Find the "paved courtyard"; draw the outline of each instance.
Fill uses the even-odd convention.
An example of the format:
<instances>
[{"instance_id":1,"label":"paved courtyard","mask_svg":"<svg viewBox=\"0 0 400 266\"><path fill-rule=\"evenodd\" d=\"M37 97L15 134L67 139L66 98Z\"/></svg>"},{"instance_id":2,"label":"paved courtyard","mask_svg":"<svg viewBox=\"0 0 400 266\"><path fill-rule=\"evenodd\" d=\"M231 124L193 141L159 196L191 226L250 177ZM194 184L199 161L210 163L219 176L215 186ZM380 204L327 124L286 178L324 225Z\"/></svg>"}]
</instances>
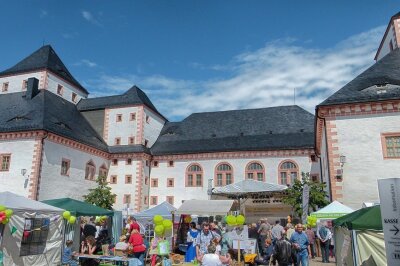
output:
<instances>
[{"instance_id":1,"label":"paved courtyard","mask_svg":"<svg viewBox=\"0 0 400 266\"><path fill-rule=\"evenodd\" d=\"M322 259L321 257L317 257L314 259L310 259L310 266L323 266L332 265L336 265L335 261L331 257L331 259L330 263L322 263Z\"/></svg>"}]
</instances>

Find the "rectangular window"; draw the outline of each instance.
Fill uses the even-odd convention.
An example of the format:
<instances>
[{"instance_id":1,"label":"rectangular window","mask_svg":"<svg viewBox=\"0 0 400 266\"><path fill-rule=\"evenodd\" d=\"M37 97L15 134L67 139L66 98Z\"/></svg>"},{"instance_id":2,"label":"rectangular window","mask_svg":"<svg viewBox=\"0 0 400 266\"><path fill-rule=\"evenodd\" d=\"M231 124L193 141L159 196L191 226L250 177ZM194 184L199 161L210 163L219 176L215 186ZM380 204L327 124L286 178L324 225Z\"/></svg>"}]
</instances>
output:
<instances>
[{"instance_id":1,"label":"rectangular window","mask_svg":"<svg viewBox=\"0 0 400 266\"><path fill-rule=\"evenodd\" d=\"M133 137L129 137L128 141L130 145L136 144L135 143L135 138Z\"/></svg>"},{"instance_id":2,"label":"rectangular window","mask_svg":"<svg viewBox=\"0 0 400 266\"><path fill-rule=\"evenodd\" d=\"M120 145L121 143L121 138L115 138L115 145Z\"/></svg>"},{"instance_id":3,"label":"rectangular window","mask_svg":"<svg viewBox=\"0 0 400 266\"><path fill-rule=\"evenodd\" d=\"M174 165L174 161L169 161L168 164L169 167L173 167Z\"/></svg>"},{"instance_id":4,"label":"rectangular window","mask_svg":"<svg viewBox=\"0 0 400 266\"><path fill-rule=\"evenodd\" d=\"M93 165L89 163L87 165L86 163L85 175L85 179L90 180L94 180L95 178L95 169L94 165Z\"/></svg>"},{"instance_id":5,"label":"rectangular window","mask_svg":"<svg viewBox=\"0 0 400 266\"><path fill-rule=\"evenodd\" d=\"M148 142L149 142L146 138L144 145L146 147L148 147Z\"/></svg>"},{"instance_id":6,"label":"rectangular window","mask_svg":"<svg viewBox=\"0 0 400 266\"><path fill-rule=\"evenodd\" d=\"M158 178L151 178L151 187L158 187Z\"/></svg>"},{"instance_id":7,"label":"rectangular window","mask_svg":"<svg viewBox=\"0 0 400 266\"><path fill-rule=\"evenodd\" d=\"M110 184L117 184L117 176L115 175L111 175L110 180Z\"/></svg>"},{"instance_id":8,"label":"rectangular window","mask_svg":"<svg viewBox=\"0 0 400 266\"><path fill-rule=\"evenodd\" d=\"M202 175L200 174L196 174L196 186L202 186Z\"/></svg>"},{"instance_id":9,"label":"rectangular window","mask_svg":"<svg viewBox=\"0 0 400 266\"><path fill-rule=\"evenodd\" d=\"M149 160L146 160L145 165L148 166L149 166Z\"/></svg>"},{"instance_id":10,"label":"rectangular window","mask_svg":"<svg viewBox=\"0 0 400 266\"><path fill-rule=\"evenodd\" d=\"M174 187L174 178L167 178L167 187Z\"/></svg>"},{"instance_id":11,"label":"rectangular window","mask_svg":"<svg viewBox=\"0 0 400 266\"><path fill-rule=\"evenodd\" d=\"M126 175L125 178L125 184L132 184L132 176L130 175Z\"/></svg>"},{"instance_id":12,"label":"rectangular window","mask_svg":"<svg viewBox=\"0 0 400 266\"><path fill-rule=\"evenodd\" d=\"M281 184L284 185L288 184L287 175L287 173L285 172L281 172L280 174Z\"/></svg>"},{"instance_id":13,"label":"rectangular window","mask_svg":"<svg viewBox=\"0 0 400 266\"><path fill-rule=\"evenodd\" d=\"M100 167L99 170L99 176L106 177L107 175L107 169L103 167Z\"/></svg>"},{"instance_id":14,"label":"rectangular window","mask_svg":"<svg viewBox=\"0 0 400 266\"><path fill-rule=\"evenodd\" d=\"M50 223L50 218L25 218L23 233L21 241L20 252L20 256L38 255L43 253L45 251L48 235Z\"/></svg>"},{"instance_id":15,"label":"rectangular window","mask_svg":"<svg viewBox=\"0 0 400 266\"><path fill-rule=\"evenodd\" d=\"M167 195L166 200L169 204L174 205L174 196L168 196Z\"/></svg>"},{"instance_id":16,"label":"rectangular window","mask_svg":"<svg viewBox=\"0 0 400 266\"><path fill-rule=\"evenodd\" d=\"M61 168L61 175L68 176L69 176L70 168L70 160L66 159L62 159Z\"/></svg>"},{"instance_id":17,"label":"rectangular window","mask_svg":"<svg viewBox=\"0 0 400 266\"><path fill-rule=\"evenodd\" d=\"M150 118L149 115L146 115L146 123L149 123L150 122Z\"/></svg>"},{"instance_id":18,"label":"rectangular window","mask_svg":"<svg viewBox=\"0 0 400 266\"><path fill-rule=\"evenodd\" d=\"M144 196L144 204L148 204L148 196Z\"/></svg>"},{"instance_id":19,"label":"rectangular window","mask_svg":"<svg viewBox=\"0 0 400 266\"><path fill-rule=\"evenodd\" d=\"M291 180L291 184L294 184L294 182L297 178L297 172L291 172L290 174Z\"/></svg>"},{"instance_id":20,"label":"rectangular window","mask_svg":"<svg viewBox=\"0 0 400 266\"><path fill-rule=\"evenodd\" d=\"M129 194L125 194L124 197L123 203L126 204L130 204L131 202L131 195Z\"/></svg>"},{"instance_id":21,"label":"rectangular window","mask_svg":"<svg viewBox=\"0 0 400 266\"><path fill-rule=\"evenodd\" d=\"M59 84L58 83L57 90L57 94L61 96L63 95L63 86Z\"/></svg>"},{"instance_id":22,"label":"rectangular window","mask_svg":"<svg viewBox=\"0 0 400 266\"><path fill-rule=\"evenodd\" d=\"M392 40L391 39L389 45L390 51L393 51L394 47L393 46Z\"/></svg>"},{"instance_id":23,"label":"rectangular window","mask_svg":"<svg viewBox=\"0 0 400 266\"><path fill-rule=\"evenodd\" d=\"M132 159L130 158L129 157L126 161L126 165L131 165L132 163Z\"/></svg>"},{"instance_id":24,"label":"rectangular window","mask_svg":"<svg viewBox=\"0 0 400 266\"><path fill-rule=\"evenodd\" d=\"M158 161L153 161L153 167L158 167Z\"/></svg>"},{"instance_id":25,"label":"rectangular window","mask_svg":"<svg viewBox=\"0 0 400 266\"><path fill-rule=\"evenodd\" d=\"M1 168L0 170L3 171L9 171L10 167L11 154L0 154Z\"/></svg>"},{"instance_id":26,"label":"rectangular window","mask_svg":"<svg viewBox=\"0 0 400 266\"><path fill-rule=\"evenodd\" d=\"M194 175L190 174L188 176L188 186L193 186L194 185L193 180L193 176Z\"/></svg>"},{"instance_id":27,"label":"rectangular window","mask_svg":"<svg viewBox=\"0 0 400 266\"><path fill-rule=\"evenodd\" d=\"M155 205L159 204L157 203L158 201L158 197L156 196L151 196L151 205Z\"/></svg>"},{"instance_id":28,"label":"rectangular window","mask_svg":"<svg viewBox=\"0 0 400 266\"><path fill-rule=\"evenodd\" d=\"M130 113L130 121L132 121L136 120L136 113Z\"/></svg>"},{"instance_id":29,"label":"rectangular window","mask_svg":"<svg viewBox=\"0 0 400 266\"><path fill-rule=\"evenodd\" d=\"M253 179L253 173L248 173L247 175L247 179Z\"/></svg>"},{"instance_id":30,"label":"rectangular window","mask_svg":"<svg viewBox=\"0 0 400 266\"><path fill-rule=\"evenodd\" d=\"M397 133L393 134L388 134L383 136L384 138L384 157L387 158L400 158L400 133Z\"/></svg>"},{"instance_id":31,"label":"rectangular window","mask_svg":"<svg viewBox=\"0 0 400 266\"><path fill-rule=\"evenodd\" d=\"M117 114L116 117L116 122L121 122L122 120L122 114Z\"/></svg>"},{"instance_id":32,"label":"rectangular window","mask_svg":"<svg viewBox=\"0 0 400 266\"><path fill-rule=\"evenodd\" d=\"M228 185L232 183L232 175L230 174L226 174L226 185Z\"/></svg>"},{"instance_id":33,"label":"rectangular window","mask_svg":"<svg viewBox=\"0 0 400 266\"><path fill-rule=\"evenodd\" d=\"M311 181L316 183L320 182L319 181L318 175L314 175L316 174L312 175L311 176Z\"/></svg>"},{"instance_id":34,"label":"rectangular window","mask_svg":"<svg viewBox=\"0 0 400 266\"><path fill-rule=\"evenodd\" d=\"M2 92L8 92L9 84L8 82L4 82L2 85Z\"/></svg>"},{"instance_id":35,"label":"rectangular window","mask_svg":"<svg viewBox=\"0 0 400 266\"><path fill-rule=\"evenodd\" d=\"M217 186L222 186L222 174L217 174Z\"/></svg>"},{"instance_id":36,"label":"rectangular window","mask_svg":"<svg viewBox=\"0 0 400 266\"><path fill-rule=\"evenodd\" d=\"M264 181L263 174L264 173L257 173L257 180L260 181Z\"/></svg>"},{"instance_id":37,"label":"rectangular window","mask_svg":"<svg viewBox=\"0 0 400 266\"><path fill-rule=\"evenodd\" d=\"M77 94L76 93L72 93L72 102L74 102L74 104L77 100Z\"/></svg>"},{"instance_id":38,"label":"rectangular window","mask_svg":"<svg viewBox=\"0 0 400 266\"><path fill-rule=\"evenodd\" d=\"M23 80L22 85L22 91L26 91L27 89L27 84L28 86L27 80Z\"/></svg>"},{"instance_id":39,"label":"rectangular window","mask_svg":"<svg viewBox=\"0 0 400 266\"><path fill-rule=\"evenodd\" d=\"M148 185L149 178L147 177L145 177L145 185Z\"/></svg>"},{"instance_id":40,"label":"rectangular window","mask_svg":"<svg viewBox=\"0 0 400 266\"><path fill-rule=\"evenodd\" d=\"M118 159L113 159L112 161L112 165L118 165Z\"/></svg>"}]
</instances>

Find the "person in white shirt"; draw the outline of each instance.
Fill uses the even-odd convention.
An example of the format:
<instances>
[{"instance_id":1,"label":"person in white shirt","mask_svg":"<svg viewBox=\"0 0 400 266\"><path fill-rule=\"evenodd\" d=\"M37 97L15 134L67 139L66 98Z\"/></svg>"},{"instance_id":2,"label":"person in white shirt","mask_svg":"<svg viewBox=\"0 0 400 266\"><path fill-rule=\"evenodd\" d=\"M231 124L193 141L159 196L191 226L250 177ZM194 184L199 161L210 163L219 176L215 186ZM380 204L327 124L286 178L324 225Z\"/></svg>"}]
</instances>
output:
<instances>
[{"instance_id":1,"label":"person in white shirt","mask_svg":"<svg viewBox=\"0 0 400 266\"><path fill-rule=\"evenodd\" d=\"M126 241L126 237L127 236L123 235L119 238L119 242L115 244L115 250L127 251L125 250L127 250L129 245Z\"/></svg>"},{"instance_id":2,"label":"person in white shirt","mask_svg":"<svg viewBox=\"0 0 400 266\"><path fill-rule=\"evenodd\" d=\"M213 245L209 245L207 249L207 251L208 253L203 256L201 260L201 265L206 266L222 266L222 263L219 255L215 254L216 250L216 247Z\"/></svg>"}]
</instances>

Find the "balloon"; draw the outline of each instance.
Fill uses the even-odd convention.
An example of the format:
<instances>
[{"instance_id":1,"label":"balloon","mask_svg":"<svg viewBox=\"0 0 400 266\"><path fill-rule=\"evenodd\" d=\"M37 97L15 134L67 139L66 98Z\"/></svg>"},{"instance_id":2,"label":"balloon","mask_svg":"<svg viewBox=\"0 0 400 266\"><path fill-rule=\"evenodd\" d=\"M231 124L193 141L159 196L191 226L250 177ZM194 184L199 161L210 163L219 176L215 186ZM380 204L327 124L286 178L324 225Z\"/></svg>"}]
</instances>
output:
<instances>
[{"instance_id":1,"label":"balloon","mask_svg":"<svg viewBox=\"0 0 400 266\"><path fill-rule=\"evenodd\" d=\"M0 216L0 222L1 222L7 218L4 216Z\"/></svg>"},{"instance_id":2,"label":"balloon","mask_svg":"<svg viewBox=\"0 0 400 266\"><path fill-rule=\"evenodd\" d=\"M162 225L163 219L164 218L160 215L155 215L153 218L154 224L158 225Z\"/></svg>"},{"instance_id":3,"label":"balloon","mask_svg":"<svg viewBox=\"0 0 400 266\"><path fill-rule=\"evenodd\" d=\"M168 230L166 229L171 229L173 225L171 220L163 220L162 224L164 227L164 229Z\"/></svg>"},{"instance_id":4,"label":"balloon","mask_svg":"<svg viewBox=\"0 0 400 266\"><path fill-rule=\"evenodd\" d=\"M14 212L10 209L6 209L5 212L5 213L8 219L9 218L10 218L13 213Z\"/></svg>"},{"instance_id":5,"label":"balloon","mask_svg":"<svg viewBox=\"0 0 400 266\"><path fill-rule=\"evenodd\" d=\"M71 213L68 211L64 211L63 214L63 218L68 220L71 216Z\"/></svg>"},{"instance_id":6,"label":"balloon","mask_svg":"<svg viewBox=\"0 0 400 266\"><path fill-rule=\"evenodd\" d=\"M245 222L245 217L242 215L238 215L236 218L236 223L239 225L243 225Z\"/></svg>"},{"instance_id":7,"label":"balloon","mask_svg":"<svg viewBox=\"0 0 400 266\"><path fill-rule=\"evenodd\" d=\"M101 220L107 220L108 217L107 216L103 216L102 215Z\"/></svg>"},{"instance_id":8,"label":"balloon","mask_svg":"<svg viewBox=\"0 0 400 266\"><path fill-rule=\"evenodd\" d=\"M68 221L70 224L74 224L76 221L76 217L74 216L70 216L70 219L69 217Z\"/></svg>"},{"instance_id":9,"label":"balloon","mask_svg":"<svg viewBox=\"0 0 400 266\"><path fill-rule=\"evenodd\" d=\"M189 216L187 216L184 218L184 222L186 223L190 223L192 220L193 219Z\"/></svg>"},{"instance_id":10,"label":"balloon","mask_svg":"<svg viewBox=\"0 0 400 266\"><path fill-rule=\"evenodd\" d=\"M232 215L228 215L227 217L227 221L228 225L232 226L235 225L236 225L236 217Z\"/></svg>"},{"instance_id":11,"label":"balloon","mask_svg":"<svg viewBox=\"0 0 400 266\"><path fill-rule=\"evenodd\" d=\"M0 206L0 212L4 211L6 208L5 206L1 205Z\"/></svg>"},{"instance_id":12,"label":"balloon","mask_svg":"<svg viewBox=\"0 0 400 266\"><path fill-rule=\"evenodd\" d=\"M162 225L156 225L154 229L155 234L158 236L162 236L164 232L164 226Z\"/></svg>"},{"instance_id":13,"label":"balloon","mask_svg":"<svg viewBox=\"0 0 400 266\"><path fill-rule=\"evenodd\" d=\"M0 211L0 217L6 216L6 214L3 210L1 213Z\"/></svg>"},{"instance_id":14,"label":"balloon","mask_svg":"<svg viewBox=\"0 0 400 266\"><path fill-rule=\"evenodd\" d=\"M30 232L28 231L24 231L23 234L23 235L26 239L30 234Z\"/></svg>"}]
</instances>

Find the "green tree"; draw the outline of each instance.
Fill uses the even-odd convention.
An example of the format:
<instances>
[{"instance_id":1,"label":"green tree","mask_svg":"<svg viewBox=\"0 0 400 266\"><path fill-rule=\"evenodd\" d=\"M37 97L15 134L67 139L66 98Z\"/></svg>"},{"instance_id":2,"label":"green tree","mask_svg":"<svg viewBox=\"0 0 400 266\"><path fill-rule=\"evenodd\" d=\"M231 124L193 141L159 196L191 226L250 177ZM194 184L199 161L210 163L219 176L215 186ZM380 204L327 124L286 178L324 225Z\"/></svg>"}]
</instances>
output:
<instances>
[{"instance_id":1,"label":"green tree","mask_svg":"<svg viewBox=\"0 0 400 266\"><path fill-rule=\"evenodd\" d=\"M98 175L100 176L96 179L97 187L95 188L89 189L89 193L88 194L83 196L85 201L85 202L93 204L99 207L104 208L110 210L112 210L112 206L114 202L116 195L111 192L111 187L108 186L108 184L106 176L104 176Z\"/></svg>"},{"instance_id":2,"label":"green tree","mask_svg":"<svg viewBox=\"0 0 400 266\"><path fill-rule=\"evenodd\" d=\"M282 199L285 204L292 206L294 213L299 217L301 217L303 211L302 208L302 200L303 188L305 184L308 184L310 189L309 200L309 211L315 211L329 204L329 201L327 200L326 185L325 183L319 183L311 181L310 178L309 173L302 172L302 180L295 180L293 185L287 189Z\"/></svg>"}]
</instances>

